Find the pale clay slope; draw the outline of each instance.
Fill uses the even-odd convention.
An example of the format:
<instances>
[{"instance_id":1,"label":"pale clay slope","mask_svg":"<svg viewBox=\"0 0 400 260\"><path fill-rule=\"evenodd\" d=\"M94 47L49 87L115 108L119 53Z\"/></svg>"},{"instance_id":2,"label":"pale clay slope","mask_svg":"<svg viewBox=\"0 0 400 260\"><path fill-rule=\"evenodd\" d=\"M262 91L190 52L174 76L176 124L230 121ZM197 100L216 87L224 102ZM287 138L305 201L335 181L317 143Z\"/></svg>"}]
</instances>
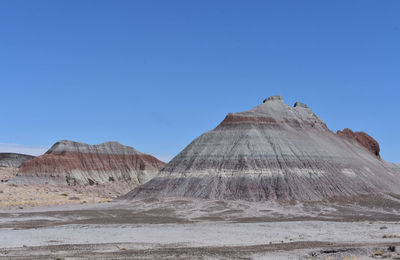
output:
<instances>
[{"instance_id":1,"label":"pale clay slope","mask_svg":"<svg viewBox=\"0 0 400 260\"><path fill-rule=\"evenodd\" d=\"M380 193L399 193L400 175L398 169L379 159L359 144L335 134L327 128L324 122L320 119L305 104L297 103L295 108L286 105L280 97L272 97L250 111L229 114L226 118L245 118L243 123L222 122L218 127L198 137L164 167L156 178L129 193L125 198L153 196L191 197L225 199L264 200L272 199L313 201L337 196L370 195L383 195Z\"/></svg>"}]
</instances>

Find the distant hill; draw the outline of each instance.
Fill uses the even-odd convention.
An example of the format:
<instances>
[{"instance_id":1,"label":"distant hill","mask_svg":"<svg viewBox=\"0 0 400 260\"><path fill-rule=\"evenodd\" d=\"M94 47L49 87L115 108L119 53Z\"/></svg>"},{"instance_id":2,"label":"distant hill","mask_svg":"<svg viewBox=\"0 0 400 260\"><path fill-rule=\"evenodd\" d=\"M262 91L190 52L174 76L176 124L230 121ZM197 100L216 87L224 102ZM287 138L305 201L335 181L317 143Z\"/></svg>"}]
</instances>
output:
<instances>
[{"instance_id":1,"label":"distant hill","mask_svg":"<svg viewBox=\"0 0 400 260\"><path fill-rule=\"evenodd\" d=\"M150 155L142 153L131 147L123 145L117 142L108 142L97 145L92 145L66 140L62 140L55 144L44 154L24 163L19 170L18 177L13 181L22 182L30 182L60 184L71 185L106 185L112 183L118 184L119 183L127 184L132 187L145 183L157 174L160 169L165 165L165 163Z\"/></svg>"},{"instance_id":2,"label":"distant hill","mask_svg":"<svg viewBox=\"0 0 400 260\"><path fill-rule=\"evenodd\" d=\"M0 153L0 167L17 168L18 168L26 161L34 158L34 156L24 154L12 153Z\"/></svg>"}]
</instances>

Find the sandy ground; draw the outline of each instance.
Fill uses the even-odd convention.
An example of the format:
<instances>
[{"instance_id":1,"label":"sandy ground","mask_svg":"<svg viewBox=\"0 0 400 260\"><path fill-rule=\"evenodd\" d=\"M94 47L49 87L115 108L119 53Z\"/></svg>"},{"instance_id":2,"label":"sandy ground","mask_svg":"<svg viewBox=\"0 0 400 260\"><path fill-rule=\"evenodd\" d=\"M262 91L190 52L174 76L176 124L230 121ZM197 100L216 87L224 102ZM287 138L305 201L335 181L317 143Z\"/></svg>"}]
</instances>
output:
<instances>
[{"instance_id":1,"label":"sandy ground","mask_svg":"<svg viewBox=\"0 0 400 260\"><path fill-rule=\"evenodd\" d=\"M283 205L275 203L261 203L180 199L152 199L132 201L118 201L100 204L84 204L5 210L0 211L0 259L346 259L374 259L378 258L395 259L400 256L400 214L396 211L364 208L358 205L330 205L305 205L301 204Z\"/></svg>"},{"instance_id":2,"label":"sandy ground","mask_svg":"<svg viewBox=\"0 0 400 260\"><path fill-rule=\"evenodd\" d=\"M42 206L73 204L90 203L98 203L111 201L112 197L106 197L76 189L75 187L48 185L32 184L19 185L11 184L7 181L16 175L17 169L7 168L0 168L0 209L5 209L22 208Z\"/></svg>"}]
</instances>

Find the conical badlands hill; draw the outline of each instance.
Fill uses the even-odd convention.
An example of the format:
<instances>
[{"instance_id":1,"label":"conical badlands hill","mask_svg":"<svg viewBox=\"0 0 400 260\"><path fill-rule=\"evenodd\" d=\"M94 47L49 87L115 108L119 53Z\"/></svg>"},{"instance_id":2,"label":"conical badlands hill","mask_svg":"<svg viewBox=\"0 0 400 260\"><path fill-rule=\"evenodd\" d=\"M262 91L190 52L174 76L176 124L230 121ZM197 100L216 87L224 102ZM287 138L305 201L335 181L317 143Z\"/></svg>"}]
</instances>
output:
<instances>
[{"instance_id":1,"label":"conical badlands hill","mask_svg":"<svg viewBox=\"0 0 400 260\"><path fill-rule=\"evenodd\" d=\"M128 146L124 146L117 142L110 142L94 145L64 140L55 144L43 155L37 157L22 164L17 177L14 181L19 182L32 182L57 184L80 185L94 185L118 182L127 183L134 187L147 181L156 175L156 174L165 164L154 157L150 155L141 153L133 148Z\"/></svg>"},{"instance_id":2,"label":"conical badlands hill","mask_svg":"<svg viewBox=\"0 0 400 260\"><path fill-rule=\"evenodd\" d=\"M376 141L365 133L353 132L348 129L336 134L329 130L324 122L319 118L305 105L299 102L293 107L287 106L279 95L267 99L260 105L249 111L230 114L213 130L205 133L196 139L162 169L157 177L127 194L123 198L131 198L155 196L166 197L185 197L258 201L271 200L289 200L312 201L335 197L362 195L400 193L400 173L398 165L386 163L379 158L379 146Z\"/></svg>"}]
</instances>

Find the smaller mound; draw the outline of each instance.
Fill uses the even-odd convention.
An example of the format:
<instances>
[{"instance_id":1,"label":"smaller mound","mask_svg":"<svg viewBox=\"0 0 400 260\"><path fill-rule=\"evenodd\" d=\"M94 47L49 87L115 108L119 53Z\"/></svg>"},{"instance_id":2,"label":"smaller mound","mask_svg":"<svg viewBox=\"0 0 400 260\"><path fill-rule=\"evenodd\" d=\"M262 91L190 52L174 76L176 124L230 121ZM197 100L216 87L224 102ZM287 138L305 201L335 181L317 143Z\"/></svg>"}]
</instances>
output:
<instances>
[{"instance_id":1,"label":"smaller mound","mask_svg":"<svg viewBox=\"0 0 400 260\"><path fill-rule=\"evenodd\" d=\"M34 158L34 156L24 154L12 153L0 153L0 167L14 168L18 168L26 161Z\"/></svg>"},{"instance_id":2,"label":"smaller mound","mask_svg":"<svg viewBox=\"0 0 400 260\"><path fill-rule=\"evenodd\" d=\"M354 140L364 147L370 152L377 157L380 158L380 147L378 142L373 138L366 133L364 132L353 132L350 128L346 128L342 131L337 131L338 136L343 136L350 139Z\"/></svg>"},{"instance_id":3,"label":"smaller mound","mask_svg":"<svg viewBox=\"0 0 400 260\"><path fill-rule=\"evenodd\" d=\"M53 145L45 154L23 164L20 169L18 178L16 178L16 182L25 182L46 183L72 185L104 185L113 184L117 186L126 184L130 187L135 187L146 182L155 176L165 163L150 155L142 153L131 147L123 145L117 142L108 142L97 145L92 145L66 140L62 140Z\"/></svg>"}]
</instances>

